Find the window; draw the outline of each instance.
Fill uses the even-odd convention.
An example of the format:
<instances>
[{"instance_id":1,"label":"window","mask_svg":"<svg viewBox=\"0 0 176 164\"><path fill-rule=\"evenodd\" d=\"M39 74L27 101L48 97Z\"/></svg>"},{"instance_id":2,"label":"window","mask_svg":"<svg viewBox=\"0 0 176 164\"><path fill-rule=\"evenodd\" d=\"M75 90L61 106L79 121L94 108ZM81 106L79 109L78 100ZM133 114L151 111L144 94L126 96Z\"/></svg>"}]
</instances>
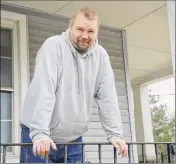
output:
<instances>
[{"instance_id":1,"label":"window","mask_svg":"<svg viewBox=\"0 0 176 164\"><path fill-rule=\"evenodd\" d=\"M20 143L20 126L19 122L20 108L29 84L29 80L28 76L29 76L28 70L29 64L28 65L27 45L28 41L27 40L27 35L26 16L19 14L5 11L1 10L1 45L0 43L1 51L0 59L1 65L1 85L0 89L1 111L1 115L0 119L1 123L1 143ZM19 156L19 147L7 147L8 155L12 155Z\"/></svg>"},{"instance_id":2,"label":"window","mask_svg":"<svg viewBox=\"0 0 176 164\"><path fill-rule=\"evenodd\" d=\"M12 53L12 31L11 29L1 28L1 46L0 44L1 50L0 60L1 64L1 90L0 94L1 100L1 120L0 118L1 124L1 142L4 143L11 143L12 141L12 97L14 89L12 80L13 74L12 76L13 72L12 66L13 68L12 62L13 64ZM7 151L11 151L11 148L9 147L8 146Z\"/></svg>"}]
</instances>

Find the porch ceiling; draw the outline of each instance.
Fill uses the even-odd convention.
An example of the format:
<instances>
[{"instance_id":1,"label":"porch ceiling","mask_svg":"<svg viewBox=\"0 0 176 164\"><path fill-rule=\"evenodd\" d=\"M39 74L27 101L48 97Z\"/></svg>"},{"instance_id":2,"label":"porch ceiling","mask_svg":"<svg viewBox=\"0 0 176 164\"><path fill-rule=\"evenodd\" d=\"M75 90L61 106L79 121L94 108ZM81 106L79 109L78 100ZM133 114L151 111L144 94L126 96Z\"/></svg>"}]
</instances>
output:
<instances>
[{"instance_id":1,"label":"porch ceiling","mask_svg":"<svg viewBox=\"0 0 176 164\"><path fill-rule=\"evenodd\" d=\"M76 10L80 8L85 6L90 7L96 11L100 17L101 23L110 26L126 29L127 33L127 37L129 65L131 80L141 77L166 68L171 68L171 60L169 38L167 12L166 1L8 1L8 3L11 3L32 8L33 8L51 13L54 13L70 17Z\"/></svg>"}]
</instances>

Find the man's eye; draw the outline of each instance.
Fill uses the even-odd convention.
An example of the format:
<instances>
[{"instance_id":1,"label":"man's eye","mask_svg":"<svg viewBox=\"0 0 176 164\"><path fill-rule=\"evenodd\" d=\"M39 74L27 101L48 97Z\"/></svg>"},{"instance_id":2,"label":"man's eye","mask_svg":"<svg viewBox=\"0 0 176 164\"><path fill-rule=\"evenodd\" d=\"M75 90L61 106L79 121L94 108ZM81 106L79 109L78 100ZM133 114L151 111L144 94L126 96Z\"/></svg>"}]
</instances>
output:
<instances>
[{"instance_id":1,"label":"man's eye","mask_svg":"<svg viewBox=\"0 0 176 164\"><path fill-rule=\"evenodd\" d=\"M89 33L94 33L94 31L89 31Z\"/></svg>"}]
</instances>

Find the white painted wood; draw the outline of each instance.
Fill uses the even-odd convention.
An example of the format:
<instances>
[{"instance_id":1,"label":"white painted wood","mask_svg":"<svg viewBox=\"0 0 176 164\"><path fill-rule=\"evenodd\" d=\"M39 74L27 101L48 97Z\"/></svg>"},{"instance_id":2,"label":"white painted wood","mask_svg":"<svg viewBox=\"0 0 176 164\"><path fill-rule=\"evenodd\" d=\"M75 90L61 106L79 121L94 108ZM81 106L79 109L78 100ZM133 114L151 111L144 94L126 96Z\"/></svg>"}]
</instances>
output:
<instances>
[{"instance_id":1,"label":"white painted wood","mask_svg":"<svg viewBox=\"0 0 176 164\"><path fill-rule=\"evenodd\" d=\"M12 127L12 134L13 134L12 138L12 142L20 143L20 134L19 119L20 107L23 100L29 84L29 80L28 75L29 74L28 69L28 59L27 42L28 44L27 37L27 33L26 16L24 15L19 14L2 10L1 13L1 18L2 18L1 22L1 26L4 27L12 28L13 29L12 33L13 37L13 65L13 88L14 90L12 100L13 100L12 115L12 122L13 120ZM15 156L19 156L19 147L13 147L12 151Z\"/></svg>"}]
</instances>

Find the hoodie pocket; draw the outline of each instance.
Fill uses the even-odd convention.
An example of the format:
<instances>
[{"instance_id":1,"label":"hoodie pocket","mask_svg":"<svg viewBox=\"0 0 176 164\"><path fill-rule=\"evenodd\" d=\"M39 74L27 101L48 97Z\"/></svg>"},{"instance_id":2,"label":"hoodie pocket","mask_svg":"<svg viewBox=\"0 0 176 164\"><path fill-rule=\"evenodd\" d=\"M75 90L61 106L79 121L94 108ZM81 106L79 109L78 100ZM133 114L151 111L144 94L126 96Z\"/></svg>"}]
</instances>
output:
<instances>
[{"instance_id":1,"label":"hoodie pocket","mask_svg":"<svg viewBox=\"0 0 176 164\"><path fill-rule=\"evenodd\" d=\"M87 127L87 123L83 122L76 123L70 122L62 122L58 124L58 126L51 130L50 134L52 137L56 137L60 138L65 137L78 135L80 136L84 134L88 129Z\"/></svg>"}]
</instances>

